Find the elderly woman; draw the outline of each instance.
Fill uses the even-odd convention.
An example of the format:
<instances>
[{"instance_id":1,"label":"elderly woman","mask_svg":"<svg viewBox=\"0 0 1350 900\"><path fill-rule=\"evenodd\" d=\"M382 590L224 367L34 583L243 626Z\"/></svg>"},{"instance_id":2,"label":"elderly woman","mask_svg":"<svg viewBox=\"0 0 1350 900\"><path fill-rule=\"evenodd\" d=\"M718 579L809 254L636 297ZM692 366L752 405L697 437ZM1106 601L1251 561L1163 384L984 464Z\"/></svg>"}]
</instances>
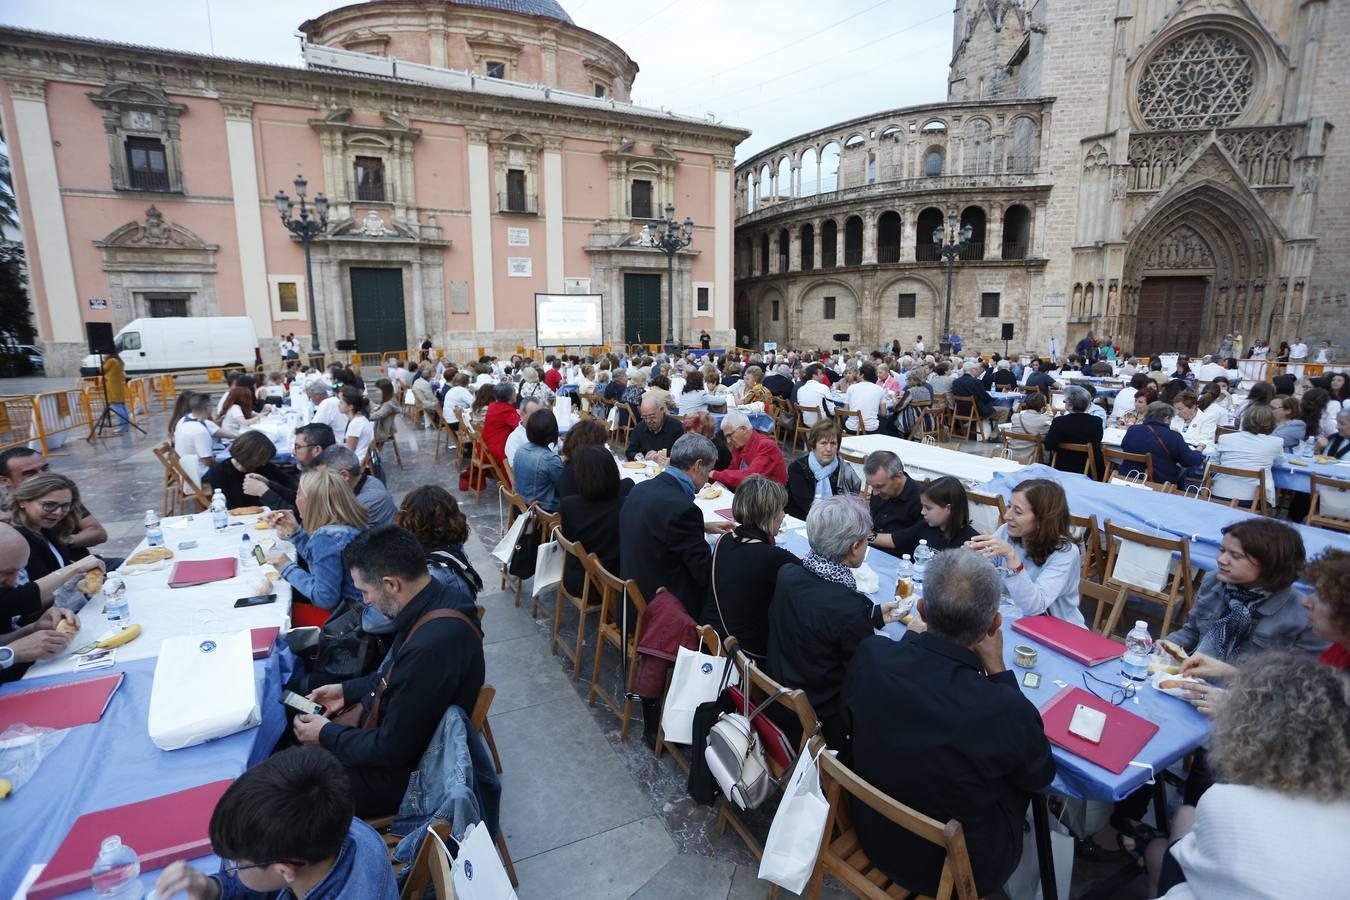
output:
<instances>
[{"instance_id":1,"label":"elderly woman","mask_svg":"<svg viewBox=\"0 0 1350 900\"><path fill-rule=\"evenodd\" d=\"M1250 897L1332 897L1345 895L1347 871L1344 837L1350 833L1350 741L1350 687L1344 674L1292 653L1268 653L1248 664L1234 680L1232 693L1216 717L1211 734L1213 766L1220 780L1196 802L1189 801L1173 816L1171 842L1160 839L1149 846L1150 875L1157 879L1156 892L1169 900Z\"/></svg>"},{"instance_id":2,"label":"elderly woman","mask_svg":"<svg viewBox=\"0 0 1350 900\"><path fill-rule=\"evenodd\" d=\"M799 563L788 563L779 570L769 614L768 657L765 670L784 687L804 690L821 723L827 744L842 752L847 750L849 733L840 696L847 667L859 643L887 622L898 620L896 600L874 605L870 598L858 592L852 570L865 560L872 531L872 517L865 501L852 495L838 495L814 502L805 522L810 551Z\"/></svg>"},{"instance_id":3,"label":"elderly woman","mask_svg":"<svg viewBox=\"0 0 1350 900\"><path fill-rule=\"evenodd\" d=\"M1158 401L1159 395L1155 387L1150 384L1137 390L1134 395L1131 408L1121 413L1118 419L1118 426L1129 428L1144 422L1148 408L1153 403Z\"/></svg>"},{"instance_id":4,"label":"elderly woman","mask_svg":"<svg viewBox=\"0 0 1350 900\"><path fill-rule=\"evenodd\" d=\"M1320 454L1338 459L1344 459L1350 451L1350 408L1344 408L1337 413L1336 419L1337 431L1329 437L1319 437L1316 442L1317 450Z\"/></svg>"},{"instance_id":5,"label":"elderly woman","mask_svg":"<svg viewBox=\"0 0 1350 900\"><path fill-rule=\"evenodd\" d=\"M648 386L649 373L643 369L630 366L627 373L627 385L619 401L626 404L631 404L635 410L640 403L643 395L646 391Z\"/></svg>"},{"instance_id":6,"label":"elderly woman","mask_svg":"<svg viewBox=\"0 0 1350 900\"><path fill-rule=\"evenodd\" d=\"M900 381L892 372L890 366L884 363L877 363L876 368L877 384L892 395L900 395L904 389Z\"/></svg>"},{"instance_id":7,"label":"elderly woman","mask_svg":"<svg viewBox=\"0 0 1350 900\"><path fill-rule=\"evenodd\" d=\"M1181 433L1189 443L1202 447L1213 445L1219 417L1222 411L1218 406L1214 405L1215 395L1207 394L1200 396L1190 390L1183 390L1175 394L1173 404L1176 415L1171 424L1172 429Z\"/></svg>"},{"instance_id":8,"label":"elderly woman","mask_svg":"<svg viewBox=\"0 0 1350 900\"><path fill-rule=\"evenodd\" d=\"M699 619L700 624L711 624L723 638L734 635L747 653L761 659L767 654L769 635L769 611L779 570L797 559L792 553L775 545L775 538L783 521L787 492L778 484L762 476L751 476L735 492L732 509L736 525L733 531L721 536L713 547L710 588Z\"/></svg>"},{"instance_id":9,"label":"elderly woman","mask_svg":"<svg viewBox=\"0 0 1350 900\"><path fill-rule=\"evenodd\" d=\"M522 379L518 393L518 399L521 404L527 400L534 400L546 407L551 407L554 399L554 391L540 379L539 370L533 366L528 366L521 373Z\"/></svg>"},{"instance_id":10,"label":"elderly woman","mask_svg":"<svg viewBox=\"0 0 1350 900\"><path fill-rule=\"evenodd\" d=\"M500 465L505 463L505 448L507 440L520 423L520 416L515 404L516 394L514 385L508 382L502 382L493 386L493 399L486 409L481 428L481 435L486 447Z\"/></svg>"},{"instance_id":11,"label":"elderly woman","mask_svg":"<svg viewBox=\"0 0 1350 900\"><path fill-rule=\"evenodd\" d=\"M1307 436L1306 426L1301 417L1301 404L1295 397L1282 395L1274 397L1270 405L1276 420L1275 436L1281 439L1285 453L1292 453Z\"/></svg>"},{"instance_id":12,"label":"elderly woman","mask_svg":"<svg viewBox=\"0 0 1350 900\"><path fill-rule=\"evenodd\" d=\"M683 421L683 433L696 433L708 438L712 441L717 453L717 460L714 470L727 468L731 464L732 453L725 436L717 427L716 419L710 412L694 412L685 417Z\"/></svg>"},{"instance_id":13,"label":"elderly woman","mask_svg":"<svg viewBox=\"0 0 1350 900\"><path fill-rule=\"evenodd\" d=\"M515 453L512 463L515 491L526 504L533 502L545 511L556 512L558 508L558 487L564 465L552 446L558 439L557 419L552 410L540 409L530 414L525 424L526 441Z\"/></svg>"},{"instance_id":14,"label":"elderly woman","mask_svg":"<svg viewBox=\"0 0 1350 900\"><path fill-rule=\"evenodd\" d=\"M905 376L906 387L898 401L894 422L897 432L903 437L908 438L913 432L924 409L912 404L927 402L931 404L934 397L933 391L925 381L923 369L911 369Z\"/></svg>"},{"instance_id":15,"label":"elderly woman","mask_svg":"<svg viewBox=\"0 0 1350 900\"><path fill-rule=\"evenodd\" d=\"M1049 403L1044 393L1037 391L1027 395L1019 411L1010 417L1010 430L1022 434L1043 436L1047 433L1054 418L1048 410ZM1010 451L1015 454L1033 454L1037 445L1030 441L1009 439L1007 443Z\"/></svg>"},{"instance_id":16,"label":"elderly woman","mask_svg":"<svg viewBox=\"0 0 1350 900\"><path fill-rule=\"evenodd\" d=\"M1098 478L1104 472L1101 443L1104 432L1102 419L1087 412L1092 402L1091 395L1081 386L1071 385L1063 392L1068 413L1054 417L1042 443L1046 452L1053 454L1054 467L1062 471L1085 473L1088 457L1084 452L1075 450L1058 450L1061 444L1089 444Z\"/></svg>"},{"instance_id":17,"label":"elderly woman","mask_svg":"<svg viewBox=\"0 0 1350 900\"><path fill-rule=\"evenodd\" d=\"M670 391L671 384L668 375L661 373L650 377L649 386L643 395L643 399L652 398L662 407L668 409L676 409L676 403Z\"/></svg>"},{"instance_id":18,"label":"elderly woman","mask_svg":"<svg viewBox=\"0 0 1350 900\"><path fill-rule=\"evenodd\" d=\"M456 607L477 622L475 600L482 587L482 579L469 562L463 546L469 535L469 525L454 496L438 485L422 485L409 492L399 507L394 524L412 533L426 552L428 573L456 598Z\"/></svg>"},{"instance_id":19,"label":"elderly woman","mask_svg":"<svg viewBox=\"0 0 1350 900\"><path fill-rule=\"evenodd\" d=\"M754 429L748 416L743 412L734 410L723 417L721 431L731 452L731 458L727 467L714 472L711 479L734 490L747 478L755 474L765 475L780 484L787 484L786 462L782 450L772 437Z\"/></svg>"},{"instance_id":20,"label":"elderly woman","mask_svg":"<svg viewBox=\"0 0 1350 900\"><path fill-rule=\"evenodd\" d=\"M815 500L841 493L858 494L861 490L861 480L852 466L839 458L839 432L834 421L822 419L813 426L807 435L807 452L788 467L787 478L787 513L797 518L805 519Z\"/></svg>"},{"instance_id":21,"label":"elderly woman","mask_svg":"<svg viewBox=\"0 0 1350 900\"><path fill-rule=\"evenodd\" d=\"M1241 431L1223 435L1214 448L1211 459L1215 465L1239 469L1264 471L1265 493L1266 503L1273 508L1275 504L1275 489L1272 466L1284 459L1283 441L1273 435L1276 423L1275 416L1268 404L1247 408ZM1216 497L1236 500L1253 506L1259 482L1254 478L1222 474L1214 474L1210 492Z\"/></svg>"},{"instance_id":22,"label":"elderly woman","mask_svg":"<svg viewBox=\"0 0 1350 900\"><path fill-rule=\"evenodd\" d=\"M763 369L756 365L751 365L745 369L743 377L745 385L741 400L742 404L761 403L766 410L773 400L772 394L763 383L764 376Z\"/></svg>"},{"instance_id":23,"label":"elderly woman","mask_svg":"<svg viewBox=\"0 0 1350 900\"><path fill-rule=\"evenodd\" d=\"M687 373L682 390L676 399L677 413L682 417L699 412L708 412L710 396L705 389L704 373L696 369L692 369ZM718 404L719 408L725 408L725 399Z\"/></svg>"},{"instance_id":24,"label":"elderly woman","mask_svg":"<svg viewBox=\"0 0 1350 900\"><path fill-rule=\"evenodd\" d=\"M1152 459L1153 481L1181 485L1187 469L1200 466L1205 462L1204 454L1190 447L1182 436L1169 426L1175 414L1172 406L1161 402L1150 402L1141 422L1128 428L1121 442L1121 450L1129 453L1149 455ZM1121 463L1119 473L1124 476L1132 475L1137 471L1147 474L1137 463L1126 461ZM1145 397L1151 388L1139 390L1136 399Z\"/></svg>"},{"instance_id":25,"label":"elderly woman","mask_svg":"<svg viewBox=\"0 0 1350 900\"><path fill-rule=\"evenodd\" d=\"M276 453L272 440L261 431L247 431L233 441L229 448L230 458L216 463L203 475L203 487L205 491L221 490L230 508L253 505L256 501L243 490L246 474L255 473L267 479L270 483L283 485L287 493L295 489L293 477L272 462Z\"/></svg>"}]
</instances>

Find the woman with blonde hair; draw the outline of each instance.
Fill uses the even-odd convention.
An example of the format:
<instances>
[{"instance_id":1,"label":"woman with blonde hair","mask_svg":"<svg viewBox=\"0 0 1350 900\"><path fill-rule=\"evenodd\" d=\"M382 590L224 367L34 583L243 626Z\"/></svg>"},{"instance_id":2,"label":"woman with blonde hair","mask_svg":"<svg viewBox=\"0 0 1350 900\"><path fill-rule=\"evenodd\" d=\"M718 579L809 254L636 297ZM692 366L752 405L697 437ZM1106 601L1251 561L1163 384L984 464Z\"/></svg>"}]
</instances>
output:
<instances>
[{"instance_id":1,"label":"woman with blonde hair","mask_svg":"<svg viewBox=\"0 0 1350 900\"><path fill-rule=\"evenodd\" d=\"M268 517L278 536L294 544L298 559L292 562L284 551L274 548L267 561L277 568L283 579L312 604L323 609L337 611L349 604L361 604L362 599L342 558L344 549L366 528L368 515L345 480L335 470L314 468L301 476L296 496L297 514L286 511L274 512ZM372 607L365 606L362 613L362 628L370 634L391 631L394 623ZM298 564L304 560L308 570Z\"/></svg>"},{"instance_id":2,"label":"woman with blonde hair","mask_svg":"<svg viewBox=\"0 0 1350 900\"><path fill-rule=\"evenodd\" d=\"M29 477L10 491L8 511L11 523L29 544L30 552L25 570L30 581L35 581L91 555L87 549L70 545L69 538L79 531L83 508L78 488L72 480L62 475L48 473Z\"/></svg>"},{"instance_id":3,"label":"woman with blonde hair","mask_svg":"<svg viewBox=\"0 0 1350 900\"><path fill-rule=\"evenodd\" d=\"M767 410L773 401L772 393L763 384L764 373L762 368L756 365L751 365L744 370L743 377L745 388L741 400L742 404L761 403Z\"/></svg>"}]
</instances>

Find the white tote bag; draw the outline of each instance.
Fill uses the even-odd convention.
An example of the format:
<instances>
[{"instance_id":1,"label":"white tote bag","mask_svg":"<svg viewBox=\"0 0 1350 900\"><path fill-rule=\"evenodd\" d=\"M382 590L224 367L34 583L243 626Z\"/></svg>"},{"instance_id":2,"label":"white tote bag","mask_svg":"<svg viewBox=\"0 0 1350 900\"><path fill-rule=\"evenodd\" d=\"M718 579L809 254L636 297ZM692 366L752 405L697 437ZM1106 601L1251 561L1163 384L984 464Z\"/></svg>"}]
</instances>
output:
<instances>
[{"instance_id":1,"label":"white tote bag","mask_svg":"<svg viewBox=\"0 0 1350 900\"><path fill-rule=\"evenodd\" d=\"M516 544L529 516L523 513L518 515L505 535L493 549L492 556L504 566L508 566Z\"/></svg>"},{"instance_id":2,"label":"white tote bag","mask_svg":"<svg viewBox=\"0 0 1350 900\"><path fill-rule=\"evenodd\" d=\"M537 550L536 565L532 592L532 596L536 597L543 592L561 585L566 554L557 541L550 541L540 545Z\"/></svg>"},{"instance_id":3,"label":"white tote bag","mask_svg":"<svg viewBox=\"0 0 1350 900\"><path fill-rule=\"evenodd\" d=\"M256 726L261 720L253 662L251 632L243 631L234 633L172 637L162 642L156 666L149 707L148 730L152 743L164 750L176 750L219 738Z\"/></svg>"},{"instance_id":4,"label":"white tote bag","mask_svg":"<svg viewBox=\"0 0 1350 900\"><path fill-rule=\"evenodd\" d=\"M692 742L693 720L695 711L699 705L716 699L722 689L722 679L729 657L717 657L681 646L678 651L669 689L666 694L662 716L662 724L665 740L686 745ZM730 670L730 684L739 684L739 672L733 664Z\"/></svg>"},{"instance_id":5,"label":"white tote bag","mask_svg":"<svg viewBox=\"0 0 1350 900\"><path fill-rule=\"evenodd\" d=\"M1010 900L1042 900L1042 892L1037 847L1032 816L1028 810L1023 841L1022 854L1018 866L1003 888ZM1052 817L1050 821L1050 836L1057 894L1062 898L1069 898L1074 858L1074 838L1064 824Z\"/></svg>"},{"instance_id":6,"label":"white tote bag","mask_svg":"<svg viewBox=\"0 0 1350 900\"><path fill-rule=\"evenodd\" d=\"M481 822L471 826L459 844L459 850L452 867L452 880L456 900L518 900L486 825ZM432 831L427 839L441 840Z\"/></svg>"},{"instance_id":7,"label":"white tote bag","mask_svg":"<svg viewBox=\"0 0 1350 900\"><path fill-rule=\"evenodd\" d=\"M801 894L813 872L829 812L829 805L820 786L818 756L803 751L799 756L768 833L758 873L758 879L769 881L797 894Z\"/></svg>"}]
</instances>

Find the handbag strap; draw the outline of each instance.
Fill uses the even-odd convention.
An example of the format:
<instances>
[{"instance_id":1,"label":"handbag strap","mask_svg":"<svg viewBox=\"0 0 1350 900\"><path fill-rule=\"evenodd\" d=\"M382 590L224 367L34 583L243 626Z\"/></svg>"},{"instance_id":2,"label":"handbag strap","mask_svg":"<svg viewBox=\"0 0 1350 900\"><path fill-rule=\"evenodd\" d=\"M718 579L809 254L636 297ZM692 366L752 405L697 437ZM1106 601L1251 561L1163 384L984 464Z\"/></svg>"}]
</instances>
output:
<instances>
[{"instance_id":1,"label":"handbag strap","mask_svg":"<svg viewBox=\"0 0 1350 900\"><path fill-rule=\"evenodd\" d=\"M423 614L411 627L399 648L399 652L391 661L388 667L381 675L374 691L374 696L369 710L362 723L362 728L374 728L378 726L379 713L383 694L389 683L399 657L422 625L436 619L459 619L469 626L470 630L481 642L483 637L476 624L463 613L457 610L437 609Z\"/></svg>"}]
</instances>

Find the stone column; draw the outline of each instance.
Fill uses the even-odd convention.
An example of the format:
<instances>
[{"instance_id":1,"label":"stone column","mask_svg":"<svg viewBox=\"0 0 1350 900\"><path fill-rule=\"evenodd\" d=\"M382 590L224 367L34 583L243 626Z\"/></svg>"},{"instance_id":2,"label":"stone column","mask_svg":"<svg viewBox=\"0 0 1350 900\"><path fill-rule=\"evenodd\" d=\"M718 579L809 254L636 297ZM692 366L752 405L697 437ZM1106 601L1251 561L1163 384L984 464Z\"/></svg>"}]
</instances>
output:
<instances>
[{"instance_id":1,"label":"stone column","mask_svg":"<svg viewBox=\"0 0 1350 900\"><path fill-rule=\"evenodd\" d=\"M253 321L260 338L273 338L272 313L264 249L252 116L252 102L245 100L222 99L226 129L227 155L230 169L232 202L236 232L245 312ZM302 297L300 303L302 309L308 310L306 299Z\"/></svg>"},{"instance_id":2,"label":"stone column","mask_svg":"<svg viewBox=\"0 0 1350 900\"><path fill-rule=\"evenodd\" d=\"M1002 204L993 202L990 206L989 216L986 225L984 260L1002 260L1003 217L1004 209Z\"/></svg>"},{"instance_id":3,"label":"stone column","mask_svg":"<svg viewBox=\"0 0 1350 900\"><path fill-rule=\"evenodd\" d=\"M1047 205L1045 200L1036 200L1033 213L1034 219L1031 225L1031 238L1027 253L1027 258L1039 258L1044 252L1045 245L1046 213Z\"/></svg>"},{"instance_id":4,"label":"stone column","mask_svg":"<svg viewBox=\"0 0 1350 900\"><path fill-rule=\"evenodd\" d=\"M818 270L822 268L822 220L816 220L813 225L813 270Z\"/></svg>"},{"instance_id":5,"label":"stone column","mask_svg":"<svg viewBox=\"0 0 1350 900\"><path fill-rule=\"evenodd\" d=\"M900 211L902 219L900 257L901 262L911 262L915 261L917 213L916 206L906 205Z\"/></svg>"},{"instance_id":6,"label":"stone column","mask_svg":"<svg viewBox=\"0 0 1350 900\"><path fill-rule=\"evenodd\" d=\"M495 330L495 302L491 222L492 210L492 183L487 129L469 128L468 133L468 145L467 149L473 283L473 305L475 316L475 330L480 336Z\"/></svg>"},{"instance_id":7,"label":"stone column","mask_svg":"<svg viewBox=\"0 0 1350 900\"><path fill-rule=\"evenodd\" d=\"M873 209L863 211L864 223L862 254L862 265L875 265L877 261L877 248L876 244L877 238L877 211Z\"/></svg>"},{"instance_id":8,"label":"stone column","mask_svg":"<svg viewBox=\"0 0 1350 900\"><path fill-rule=\"evenodd\" d=\"M414 344L420 341L422 336L427 333L425 301L422 278L422 267L420 261L413 261L411 265L413 324L415 333Z\"/></svg>"},{"instance_id":9,"label":"stone column","mask_svg":"<svg viewBox=\"0 0 1350 900\"><path fill-rule=\"evenodd\" d=\"M800 272L802 269L802 252L800 226L788 228L789 242L789 272Z\"/></svg>"}]
</instances>

